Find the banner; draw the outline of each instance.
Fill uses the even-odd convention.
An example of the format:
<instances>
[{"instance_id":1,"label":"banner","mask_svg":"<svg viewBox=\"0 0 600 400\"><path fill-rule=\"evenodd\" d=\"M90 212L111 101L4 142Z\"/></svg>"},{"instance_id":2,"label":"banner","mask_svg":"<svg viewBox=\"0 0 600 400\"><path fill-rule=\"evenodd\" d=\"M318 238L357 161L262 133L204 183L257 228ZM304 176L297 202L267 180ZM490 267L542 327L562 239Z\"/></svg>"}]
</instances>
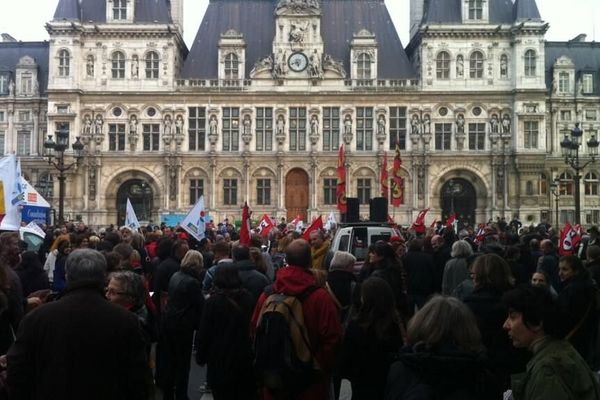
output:
<instances>
[{"instance_id":1,"label":"banner","mask_svg":"<svg viewBox=\"0 0 600 400\"><path fill-rule=\"evenodd\" d=\"M0 159L0 230L5 230L14 231L18 230L21 224L21 214L18 205L13 204L12 200L18 197L17 188L17 163L15 155L9 155Z\"/></svg>"},{"instance_id":2,"label":"banner","mask_svg":"<svg viewBox=\"0 0 600 400\"><path fill-rule=\"evenodd\" d=\"M240 230L240 234L239 243L246 246L250 247L251 243L250 232L250 215L249 208L246 201L244 204L242 215L242 222Z\"/></svg>"},{"instance_id":3,"label":"banner","mask_svg":"<svg viewBox=\"0 0 600 400\"><path fill-rule=\"evenodd\" d=\"M183 229L199 241L205 237L205 217L206 219L204 204L204 199L201 195L197 202L192 209L183 220L180 225Z\"/></svg>"},{"instance_id":4,"label":"banner","mask_svg":"<svg viewBox=\"0 0 600 400\"><path fill-rule=\"evenodd\" d=\"M559 251L559 255L563 256L576 254L577 249L581 241L581 236L575 228L570 225L570 223L566 223L560 234Z\"/></svg>"},{"instance_id":5,"label":"banner","mask_svg":"<svg viewBox=\"0 0 600 400\"><path fill-rule=\"evenodd\" d=\"M309 226L305 231L302 236L303 239L309 241L310 237L310 233L314 231L321 230L323 229L323 224L322 219L320 214Z\"/></svg>"},{"instance_id":6,"label":"banner","mask_svg":"<svg viewBox=\"0 0 600 400\"><path fill-rule=\"evenodd\" d=\"M330 231L337 225L337 222L335 217L335 213L332 211L329 215L326 222L325 226L325 230Z\"/></svg>"},{"instance_id":7,"label":"banner","mask_svg":"<svg viewBox=\"0 0 600 400\"><path fill-rule=\"evenodd\" d=\"M260 237L266 238L269 233L275 226L275 225L270 217L266 214L264 214L261 219L258 225L258 233L262 236Z\"/></svg>"},{"instance_id":8,"label":"banner","mask_svg":"<svg viewBox=\"0 0 600 400\"><path fill-rule=\"evenodd\" d=\"M412 224L411 229L414 229L416 233L424 233L426 232L425 221L425 217L427 213L429 210L429 208L420 211L414 223Z\"/></svg>"},{"instance_id":9,"label":"banner","mask_svg":"<svg viewBox=\"0 0 600 400\"><path fill-rule=\"evenodd\" d=\"M126 216L125 225L130 228L137 231L140 227L140 224L133 208L129 198L127 198L126 209Z\"/></svg>"},{"instance_id":10,"label":"banner","mask_svg":"<svg viewBox=\"0 0 600 400\"><path fill-rule=\"evenodd\" d=\"M384 154L381 170L380 173L381 195L381 196L386 198L387 199L388 199L389 191L388 182L389 178L388 173L387 167L388 169L387 162L387 154L385 151Z\"/></svg>"},{"instance_id":11,"label":"banner","mask_svg":"<svg viewBox=\"0 0 600 400\"><path fill-rule=\"evenodd\" d=\"M346 177L345 156L344 147L343 143L340 147L338 154L337 179L336 195L337 201L337 207L341 214L346 214L347 210L346 195Z\"/></svg>"},{"instance_id":12,"label":"banner","mask_svg":"<svg viewBox=\"0 0 600 400\"><path fill-rule=\"evenodd\" d=\"M15 187L12 196L11 202L13 206L17 206L25 204L25 193L22 174L21 171L21 164L20 159L17 159L16 164L15 183Z\"/></svg>"},{"instance_id":13,"label":"banner","mask_svg":"<svg viewBox=\"0 0 600 400\"><path fill-rule=\"evenodd\" d=\"M404 181L400 174L402 161L401 160L400 147L398 141L396 143L394 160L393 164L392 175L392 206L397 207L404 203Z\"/></svg>"}]
</instances>

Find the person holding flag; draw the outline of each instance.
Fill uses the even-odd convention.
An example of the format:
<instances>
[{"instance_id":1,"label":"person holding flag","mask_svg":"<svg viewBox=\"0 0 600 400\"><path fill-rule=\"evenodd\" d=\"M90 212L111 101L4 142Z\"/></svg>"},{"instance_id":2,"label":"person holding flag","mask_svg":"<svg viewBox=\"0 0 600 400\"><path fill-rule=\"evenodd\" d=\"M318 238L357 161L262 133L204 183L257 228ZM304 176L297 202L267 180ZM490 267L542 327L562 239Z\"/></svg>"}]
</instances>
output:
<instances>
[{"instance_id":1,"label":"person holding flag","mask_svg":"<svg viewBox=\"0 0 600 400\"><path fill-rule=\"evenodd\" d=\"M251 212L249 210L249 206L245 200L242 213L242 223L240 229L239 239L239 243L248 247L251 247L251 239L250 234L251 230L250 223L250 216Z\"/></svg>"},{"instance_id":2,"label":"person holding flag","mask_svg":"<svg viewBox=\"0 0 600 400\"><path fill-rule=\"evenodd\" d=\"M131 230L138 231L140 228L140 224L134 210L130 200L131 199L127 198L126 209L126 215L125 226L131 229Z\"/></svg>"},{"instance_id":3,"label":"person holding flag","mask_svg":"<svg viewBox=\"0 0 600 400\"><path fill-rule=\"evenodd\" d=\"M331 243L325 236L323 229L323 224L321 216L319 215L306 230L303 235L302 238L306 240L310 243L311 248L312 268L315 269L319 269L328 270L324 264L325 259L331 245Z\"/></svg>"},{"instance_id":4,"label":"person holding flag","mask_svg":"<svg viewBox=\"0 0 600 400\"><path fill-rule=\"evenodd\" d=\"M343 143L340 147L338 154L337 179L336 195L337 201L337 208L341 214L346 214L347 210L346 195L346 177L345 154L344 147Z\"/></svg>"},{"instance_id":5,"label":"person holding flag","mask_svg":"<svg viewBox=\"0 0 600 400\"><path fill-rule=\"evenodd\" d=\"M399 137L396 138L395 153L392 172L392 207L398 207L404 203L404 181L401 175L401 166L402 162L401 157L399 141Z\"/></svg>"},{"instance_id":6,"label":"person holding flag","mask_svg":"<svg viewBox=\"0 0 600 400\"><path fill-rule=\"evenodd\" d=\"M271 230L276 227L272 219L266 214L264 214L261 219L257 228L259 233L262 238L266 238Z\"/></svg>"},{"instance_id":7,"label":"person holding flag","mask_svg":"<svg viewBox=\"0 0 600 400\"><path fill-rule=\"evenodd\" d=\"M429 211L429 207L420 211L415 221L412 225L411 228L412 229L418 234L423 234L426 232L425 221L425 217L428 211Z\"/></svg>"}]
</instances>

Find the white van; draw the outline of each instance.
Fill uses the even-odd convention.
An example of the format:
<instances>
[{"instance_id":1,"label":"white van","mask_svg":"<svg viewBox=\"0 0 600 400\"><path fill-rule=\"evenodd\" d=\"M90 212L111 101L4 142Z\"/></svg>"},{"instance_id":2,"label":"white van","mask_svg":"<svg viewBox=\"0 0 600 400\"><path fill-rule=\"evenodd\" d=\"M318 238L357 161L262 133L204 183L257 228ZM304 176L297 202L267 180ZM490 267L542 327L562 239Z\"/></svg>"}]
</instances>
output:
<instances>
[{"instance_id":1,"label":"white van","mask_svg":"<svg viewBox=\"0 0 600 400\"><path fill-rule=\"evenodd\" d=\"M343 224L339 226L332 242L330 252L341 251L345 251L349 252L355 256L357 260L355 267L355 272L359 271L368 254L368 249L371 244L381 240L388 242L394 236L399 236L399 232L386 223L363 222L359 223Z\"/></svg>"}]
</instances>

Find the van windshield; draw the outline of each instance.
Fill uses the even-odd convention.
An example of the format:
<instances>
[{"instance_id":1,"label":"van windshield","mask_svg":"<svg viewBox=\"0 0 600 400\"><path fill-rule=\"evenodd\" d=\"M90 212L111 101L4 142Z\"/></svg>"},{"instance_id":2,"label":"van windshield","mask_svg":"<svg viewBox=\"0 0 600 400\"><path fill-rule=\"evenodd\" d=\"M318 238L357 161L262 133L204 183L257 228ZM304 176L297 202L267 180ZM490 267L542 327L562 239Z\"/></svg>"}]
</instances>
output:
<instances>
[{"instance_id":1,"label":"van windshield","mask_svg":"<svg viewBox=\"0 0 600 400\"><path fill-rule=\"evenodd\" d=\"M351 253L356 257L357 261L364 261L367 256L369 243L368 238L368 229L365 227L358 227L353 229L353 235L352 240Z\"/></svg>"}]
</instances>

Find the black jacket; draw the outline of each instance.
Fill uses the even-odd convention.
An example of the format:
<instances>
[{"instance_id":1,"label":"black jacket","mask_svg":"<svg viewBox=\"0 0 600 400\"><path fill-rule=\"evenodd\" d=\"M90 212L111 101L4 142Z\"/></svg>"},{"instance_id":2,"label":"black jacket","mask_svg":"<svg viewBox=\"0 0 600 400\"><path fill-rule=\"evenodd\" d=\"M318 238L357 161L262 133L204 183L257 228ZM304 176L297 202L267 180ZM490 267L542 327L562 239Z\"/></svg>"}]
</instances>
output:
<instances>
[{"instance_id":1,"label":"black jacket","mask_svg":"<svg viewBox=\"0 0 600 400\"><path fill-rule=\"evenodd\" d=\"M68 287L60 300L46 304L32 311L22 320L15 343L8 352L8 383L11 399L71 399L75 400L86 399L94 400L119 399L127 400L134 399L144 400L148 398L147 377L149 373L144 343L136 315L107 301L104 297L101 288L83 285L77 287Z\"/></svg>"},{"instance_id":2,"label":"black jacket","mask_svg":"<svg viewBox=\"0 0 600 400\"><path fill-rule=\"evenodd\" d=\"M402 261L408 277L408 293L412 295L430 296L434 291L434 266L433 257L429 254L419 251L408 251L404 256Z\"/></svg>"},{"instance_id":3,"label":"black jacket","mask_svg":"<svg viewBox=\"0 0 600 400\"><path fill-rule=\"evenodd\" d=\"M179 270L171 277L168 287L168 300L161 323L166 330L170 332L190 332L198 329L204 303L204 297L202 291L202 285L198 275L194 270Z\"/></svg>"},{"instance_id":4,"label":"black jacket","mask_svg":"<svg viewBox=\"0 0 600 400\"><path fill-rule=\"evenodd\" d=\"M256 265L250 260L240 260L230 264L230 265L238 271L238 274L242 283L242 287L249 291L253 297L254 303L255 305L261 293L263 293L265 287L271 283L267 276L256 270ZM220 265L219 268L227 267L227 265Z\"/></svg>"}]
</instances>

